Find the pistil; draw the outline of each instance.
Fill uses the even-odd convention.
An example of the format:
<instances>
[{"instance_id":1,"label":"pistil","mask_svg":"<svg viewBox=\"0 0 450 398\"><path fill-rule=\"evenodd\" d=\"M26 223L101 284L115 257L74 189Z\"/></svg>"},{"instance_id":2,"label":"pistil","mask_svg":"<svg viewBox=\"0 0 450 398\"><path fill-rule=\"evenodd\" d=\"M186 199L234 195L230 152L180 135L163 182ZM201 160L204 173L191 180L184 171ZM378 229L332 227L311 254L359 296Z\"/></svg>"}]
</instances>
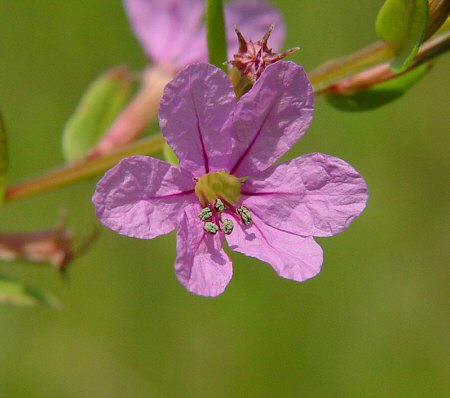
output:
<instances>
[{"instance_id":1,"label":"pistil","mask_svg":"<svg viewBox=\"0 0 450 398\"><path fill-rule=\"evenodd\" d=\"M195 185L195 192L201 204L206 207L208 203L212 203L219 198L222 198L232 204L236 204L239 200L242 180L224 171L216 171L218 172L208 173L197 179Z\"/></svg>"}]
</instances>

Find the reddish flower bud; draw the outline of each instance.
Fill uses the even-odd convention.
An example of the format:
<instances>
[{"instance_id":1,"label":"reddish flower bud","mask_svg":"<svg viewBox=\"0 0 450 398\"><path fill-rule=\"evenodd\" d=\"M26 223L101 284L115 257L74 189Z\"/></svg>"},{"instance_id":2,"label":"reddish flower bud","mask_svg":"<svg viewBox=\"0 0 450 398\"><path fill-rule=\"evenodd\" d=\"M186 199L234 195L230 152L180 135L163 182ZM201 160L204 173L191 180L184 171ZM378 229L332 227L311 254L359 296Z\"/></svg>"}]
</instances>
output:
<instances>
[{"instance_id":1,"label":"reddish flower bud","mask_svg":"<svg viewBox=\"0 0 450 398\"><path fill-rule=\"evenodd\" d=\"M279 54L274 53L272 49L268 47L268 40L274 28L274 24L272 24L263 37L263 38L255 42L251 40L247 41L237 27L234 28L237 35L239 44L238 52L234 54L233 58L234 59L226 62L240 70L241 74L249 77L253 83L257 80L268 65L284 58L288 55L300 49L297 47L293 48Z\"/></svg>"}]
</instances>

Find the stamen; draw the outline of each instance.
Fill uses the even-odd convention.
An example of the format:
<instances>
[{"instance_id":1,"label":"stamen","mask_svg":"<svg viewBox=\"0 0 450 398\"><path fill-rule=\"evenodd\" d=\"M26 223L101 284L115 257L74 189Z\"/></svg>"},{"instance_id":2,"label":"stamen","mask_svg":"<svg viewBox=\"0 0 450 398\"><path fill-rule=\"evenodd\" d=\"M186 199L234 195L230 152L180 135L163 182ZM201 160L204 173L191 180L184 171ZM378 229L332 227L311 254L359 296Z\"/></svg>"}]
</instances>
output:
<instances>
[{"instance_id":1,"label":"stamen","mask_svg":"<svg viewBox=\"0 0 450 398\"><path fill-rule=\"evenodd\" d=\"M211 218L213 214L210 208L208 207L204 208L201 211L198 215L198 216L202 221L206 221Z\"/></svg>"},{"instance_id":2,"label":"stamen","mask_svg":"<svg viewBox=\"0 0 450 398\"><path fill-rule=\"evenodd\" d=\"M214 206L216 210L220 212L224 211L225 207L224 204L221 199L216 199L215 204Z\"/></svg>"},{"instance_id":3,"label":"stamen","mask_svg":"<svg viewBox=\"0 0 450 398\"><path fill-rule=\"evenodd\" d=\"M219 228L217 224L213 222L206 222L204 225L203 229L207 232L214 235L215 234L218 232Z\"/></svg>"},{"instance_id":4,"label":"stamen","mask_svg":"<svg viewBox=\"0 0 450 398\"><path fill-rule=\"evenodd\" d=\"M229 219L226 219L222 222L221 229L223 233L228 235L229 234L233 231L234 225L233 221Z\"/></svg>"},{"instance_id":5,"label":"stamen","mask_svg":"<svg viewBox=\"0 0 450 398\"><path fill-rule=\"evenodd\" d=\"M244 206L242 206L238 208L237 207L236 211L245 225L248 225L252 223L252 216L249 210L249 209Z\"/></svg>"}]
</instances>

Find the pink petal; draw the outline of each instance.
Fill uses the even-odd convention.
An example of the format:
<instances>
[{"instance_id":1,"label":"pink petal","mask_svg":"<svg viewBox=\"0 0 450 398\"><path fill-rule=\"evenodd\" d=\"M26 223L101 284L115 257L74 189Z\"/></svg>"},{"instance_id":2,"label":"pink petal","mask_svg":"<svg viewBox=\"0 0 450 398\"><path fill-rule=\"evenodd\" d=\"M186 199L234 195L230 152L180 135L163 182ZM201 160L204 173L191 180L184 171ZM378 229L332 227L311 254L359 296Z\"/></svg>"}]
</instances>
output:
<instances>
[{"instance_id":1,"label":"pink petal","mask_svg":"<svg viewBox=\"0 0 450 398\"><path fill-rule=\"evenodd\" d=\"M301 282L313 277L320 272L323 259L322 248L310 237L303 237L278 230L267 225L253 213L253 223L248 226L236 223L233 232L227 236L227 241L231 249L266 262L272 266L279 276Z\"/></svg>"},{"instance_id":2,"label":"pink petal","mask_svg":"<svg viewBox=\"0 0 450 398\"><path fill-rule=\"evenodd\" d=\"M170 69L179 69L191 63L202 61L207 61L206 33L203 21L204 15L204 0L123 0L133 30L147 56L155 62ZM285 25L280 15L272 6L262 1L254 0L246 0L225 4L225 14L230 60L237 49L237 39L233 29L236 24L248 39L259 40L272 23L276 23L276 28L271 36L269 45L280 50L285 34Z\"/></svg>"},{"instance_id":3,"label":"pink petal","mask_svg":"<svg viewBox=\"0 0 450 398\"><path fill-rule=\"evenodd\" d=\"M148 57L161 64L171 67L181 67L190 62L202 60L206 57L206 44L202 20L204 12L204 0L125 0L124 4L134 32Z\"/></svg>"},{"instance_id":4,"label":"pink petal","mask_svg":"<svg viewBox=\"0 0 450 398\"><path fill-rule=\"evenodd\" d=\"M106 173L98 183L92 200L96 209L96 215L104 225L121 234L142 239L150 239L169 232L177 226L177 222L183 210L188 204L198 202L194 192L193 177L188 173L165 162L146 156L134 156L124 159Z\"/></svg>"},{"instance_id":5,"label":"pink petal","mask_svg":"<svg viewBox=\"0 0 450 398\"><path fill-rule=\"evenodd\" d=\"M234 31L236 25L241 31L246 39L255 42L264 36L271 24L275 23L275 28L270 37L269 42L269 46L275 50L280 50L284 41L286 29L283 19L277 10L271 5L263 1L255 0L247 0L243 1L236 1L225 5L225 14L227 30L228 52L229 59L232 59L233 55L238 49L238 44L237 37Z\"/></svg>"},{"instance_id":6,"label":"pink petal","mask_svg":"<svg viewBox=\"0 0 450 398\"><path fill-rule=\"evenodd\" d=\"M236 104L234 92L229 79L223 71L211 65L204 63L191 65L180 71L177 75L166 87L160 103L159 118L161 129L166 139L180 160L180 166L190 171L195 175L199 175L213 171L228 168L231 149L229 131L222 128Z\"/></svg>"},{"instance_id":7,"label":"pink petal","mask_svg":"<svg viewBox=\"0 0 450 398\"><path fill-rule=\"evenodd\" d=\"M200 210L200 206L194 205L187 208L181 221L177 237L177 256L175 266L176 274L180 282L190 291L198 295L207 296L216 296L222 293L231 279L233 271L231 262L229 258L223 250L223 234L212 235L203 231L203 223L198 219L197 215Z\"/></svg>"},{"instance_id":8,"label":"pink petal","mask_svg":"<svg viewBox=\"0 0 450 398\"><path fill-rule=\"evenodd\" d=\"M253 175L268 168L294 144L306 131L312 119L314 99L311 85L303 69L294 63L290 62L279 61L268 66L251 90L241 98L234 113L232 121L232 141L233 151L231 172L239 176Z\"/></svg>"},{"instance_id":9,"label":"pink petal","mask_svg":"<svg viewBox=\"0 0 450 398\"><path fill-rule=\"evenodd\" d=\"M243 187L243 195L251 195L245 200L245 204L266 223L272 226L298 235L309 236L329 236L334 235L347 228L352 221L362 212L365 207L368 196L367 186L361 175L346 162L338 158L319 153L312 153L272 167L256 177L249 179Z\"/></svg>"}]
</instances>

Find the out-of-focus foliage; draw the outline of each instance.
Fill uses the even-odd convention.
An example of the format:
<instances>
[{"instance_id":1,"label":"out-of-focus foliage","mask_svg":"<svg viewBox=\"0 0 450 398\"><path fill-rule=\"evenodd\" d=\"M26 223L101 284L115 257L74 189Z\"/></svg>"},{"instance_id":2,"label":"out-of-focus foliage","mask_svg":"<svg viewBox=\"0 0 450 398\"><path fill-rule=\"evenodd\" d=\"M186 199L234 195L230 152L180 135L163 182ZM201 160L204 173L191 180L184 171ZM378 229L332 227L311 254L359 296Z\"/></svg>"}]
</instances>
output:
<instances>
[{"instance_id":1,"label":"out-of-focus foliage","mask_svg":"<svg viewBox=\"0 0 450 398\"><path fill-rule=\"evenodd\" d=\"M5 194L7 178L7 155L6 136L6 132L2 116L0 112L0 204L3 202Z\"/></svg>"},{"instance_id":2,"label":"out-of-focus foliage","mask_svg":"<svg viewBox=\"0 0 450 398\"><path fill-rule=\"evenodd\" d=\"M165 160L169 163L176 165L179 164L179 160L174 152L168 144L166 142L163 147L163 156Z\"/></svg>"},{"instance_id":3,"label":"out-of-focus foliage","mask_svg":"<svg viewBox=\"0 0 450 398\"><path fill-rule=\"evenodd\" d=\"M403 95L421 79L429 69L429 65L422 65L414 69L382 83L377 84L365 90L357 90L356 92L346 95L340 95L332 93L327 93L326 96L328 102L337 109L347 111L363 111L375 109L387 104L397 99Z\"/></svg>"},{"instance_id":4,"label":"out-of-focus foliage","mask_svg":"<svg viewBox=\"0 0 450 398\"><path fill-rule=\"evenodd\" d=\"M83 158L95 145L111 124L122 109L129 97L131 92L131 79L129 70L125 67L119 66L108 71L103 74L88 87L81 100L74 114L69 118L63 131L62 142L63 151L66 160L71 161Z\"/></svg>"},{"instance_id":5,"label":"out-of-focus foliage","mask_svg":"<svg viewBox=\"0 0 450 398\"><path fill-rule=\"evenodd\" d=\"M28 306L39 304L45 304L56 308L60 307L59 301L54 297L43 291L27 287L20 283L0 275L0 302L3 303Z\"/></svg>"},{"instance_id":6,"label":"out-of-focus foliage","mask_svg":"<svg viewBox=\"0 0 450 398\"><path fill-rule=\"evenodd\" d=\"M398 73L406 70L411 64L423 41L429 17L428 0L386 0L378 15L376 22L376 30L379 37L393 46L395 52L395 56L391 64L393 70Z\"/></svg>"}]
</instances>

